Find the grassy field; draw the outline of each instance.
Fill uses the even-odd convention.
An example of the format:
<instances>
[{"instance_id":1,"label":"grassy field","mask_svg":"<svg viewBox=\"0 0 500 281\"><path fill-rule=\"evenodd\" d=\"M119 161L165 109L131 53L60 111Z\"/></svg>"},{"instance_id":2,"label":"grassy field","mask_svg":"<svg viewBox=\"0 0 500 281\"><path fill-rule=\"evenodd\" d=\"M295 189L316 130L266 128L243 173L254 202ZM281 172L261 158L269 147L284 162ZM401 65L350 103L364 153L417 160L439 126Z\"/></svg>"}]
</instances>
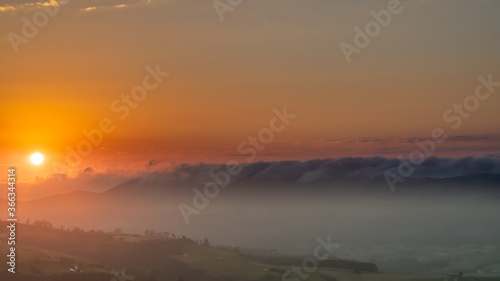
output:
<instances>
[{"instance_id":1,"label":"grassy field","mask_svg":"<svg viewBox=\"0 0 500 281\"><path fill-rule=\"evenodd\" d=\"M217 281L280 281L284 280L297 281L305 280L314 281L442 281L447 280L454 281L454 277L439 275L434 276L428 275L423 276L403 274L371 273L367 272L353 273L353 269L327 267L323 265L311 272L307 273L307 278L301 278L295 274L288 275L283 280L283 274L295 265L300 265L305 257L286 255L281 255L275 251L227 249L204 246L186 237L178 239L154 238L137 235L75 232L35 227L30 225L19 225L19 242L16 253L18 275L15 280L61 280L70 281L89 280L88 276L100 280L109 281L113 269L125 268L130 275L135 276L135 281L176 281L181 278L186 281L194 280ZM498 277L469 277L462 277L456 281L500 281ZM0 241L0 263L5 265L8 247L4 241ZM84 273L76 273L70 270L77 264ZM0 277L7 272L0 267ZM447 254L443 253L436 252L437 256ZM408 251L402 248L402 252Z\"/></svg>"},{"instance_id":2,"label":"grassy field","mask_svg":"<svg viewBox=\"0 0 500 281\"><path fill-rule=\"evenodd\" d=\"M280 266L269 264L257 263L242 256L235 252L205 247L197 245L187 245L185 248L185 254L177 257L180 260L196 268L209 272L213 276L226 276L234 280L265 280L269 281L276 280L282 280L282 276L284 271L291 270L293 265L285 266ZM327 269L321 268L310 274L306 280L315 281L332 281L330 280L347 281L443 281L447 276L425 276L403 275L376 273L368 273L354 274L351 270L330 268ZM269 270L276 269L283 271L283 272L274 272ZM289 280L293 280L293 275L289 275ZM299 277L295 276L296 280L301 280Z\"/></svg>"}]
</instances>

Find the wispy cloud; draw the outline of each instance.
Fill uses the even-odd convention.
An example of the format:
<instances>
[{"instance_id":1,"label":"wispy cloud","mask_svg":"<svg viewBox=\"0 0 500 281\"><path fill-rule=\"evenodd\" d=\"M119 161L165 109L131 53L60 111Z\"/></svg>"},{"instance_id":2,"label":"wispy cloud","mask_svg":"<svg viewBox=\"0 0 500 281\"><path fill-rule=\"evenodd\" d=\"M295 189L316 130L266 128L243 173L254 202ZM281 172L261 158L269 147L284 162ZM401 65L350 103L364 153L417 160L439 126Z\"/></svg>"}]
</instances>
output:
<instances>
[{"instance_id":1,"label":"wispy cloud","mask_svg":"<svg viewBox=\"0 0 500 281\"><path fill-rule=\"evenodd\" d=\"M391 138L369 137L362 137L340 138L324 139L321 141L334 143L339 144L367 143L379 144L400 143L413 143L417 140L421 140L427 138L424 136L419 137L403 138ZM461 135L457 136L450 136L445 140L448 142L478 142L494 140L498 140L500 138L495 136L483 135Z\"/></svg>"},{"instance_id":2,"label":"wispy cloud","mask_svg":"<svg viewBox=\"0 0 500 281\"><path fill-rule=\"evenodd\" d=\"M0 6L0 12L8 11L12 11L15 10L15 7L8 5L4 6Z\"/></svg>"},{"instance_id":3,"label":"wispy cloud","mask_svg":"<svg viewBox=\"0 0 500 281\"><path fill-rule=\"evenodd\" d=\"M162 0L130 0L126 1L110 0L101 0L97 1L85 0L80 1L58 0L51 0L47 1L8 1L3 5L0 6L0 12L13 11L20 11L39 8L43 7L65 5L74 9L81 12L86 12L93 11L99 9L114 9L128 7L137 7L150 4L157 2L164 1Z\"/></svg>"},{"instance_id":4,"label":"wispy cloud","mask_svg":"<svg viewBox=\"0 0 500 281\"><path fill-rule=\"evenodd\" d=\"M380 138L360 137L352 137L350 138L340 138L324 139L321 141L342 144L363 143L386 143L395 141L395 139L384 138Z\"/></svg>"},{"instance_id":5,"label":"wispy cloud","mask_svg":"<svg viewBox=\"0 0 500 281\"><path fill-rule=\"evenodd\" d=\"M80 11L85 12L93 11L98 10L107 10L114 9L127 8L138 7L162 1L163 0L158 0L154 1L150 0L130 0L125 2L127 3L122 3L125 1L107 0L103 0L99 1L92 1L94 2L84 1L84 3L88 3L89 4L85 7L84 5L84 8L80 8Z\"/></svg>"},{"instance_id":6,"label":"wispy cloud","mask_svg":"<svg viewBox=\"0 0 500 281\"><path fill-rule=\"evenodd\" d=\"M49 1L42 1L34 2L24 1L26 2L19 1L1 6L0 7L0 12L11 11L16 11L25 9L29 9L45 7L50 7L62 5L67 3L69 1L61 1L51 0Z\"/></svg>"},{"instance_id":7,"label":"wispy cloud","mask_svg":"<svg viewBox=\"0 0 500 281\"><path fill-rule=\"evenodd\" d=\"M95 7L88 7L81 10L84 11L85 11L85 12L94 10L98 9Z\"/></svg>"},{"instance_id":8,"label":"wispy cloud","mask_svg":"<svg viewBox=\"0 0 500 281\"><path fill-rule=\"evenodd\" d=\"M46 6L58 6L60 3L58 1L54 0L50 0L49 2L37 2L37 5Z\"/></svg>"},{"instance_id":9,"label":"wispy cloud","mask_svg":"<svg viewBox=\"0 0 500 281\"><path fill-rule=\"evenodd\" d=\"M145 166L145 168L149 170L149 169L157 167L161 164L169 160L161 160L153 159L149 161L148 162Z\"/></svg>"}]
</instances>

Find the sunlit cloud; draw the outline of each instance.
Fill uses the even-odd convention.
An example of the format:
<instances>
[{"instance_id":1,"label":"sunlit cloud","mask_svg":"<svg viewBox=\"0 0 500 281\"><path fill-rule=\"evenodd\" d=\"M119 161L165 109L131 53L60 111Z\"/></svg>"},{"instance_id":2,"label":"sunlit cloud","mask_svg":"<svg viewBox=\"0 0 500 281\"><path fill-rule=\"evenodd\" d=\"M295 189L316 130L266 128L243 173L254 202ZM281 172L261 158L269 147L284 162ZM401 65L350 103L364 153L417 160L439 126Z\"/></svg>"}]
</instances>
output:
<instances>
[{"instance_id":1,"label":"sunlit cloud","mask_svg":"<svg viewBox=\"0 0 500 281\"><path fill-rule=\"evenodd\" d=\"M81 10L84 11L90 11L98 9L95 7L88 7L84 9Z\"/></svg>"},{"instance_id":2,"label":"sunlit cloud","mask_svg":"<svg viewBox=\"0 0 500 281\"><path fill-rule=\"evenodd\" d=\"M87 12L100 9L111 9L129 7L138 7L151 4L155 2L161 2L162 0L157 1L149 0L135 0L127 1L127 4L120 3L120 1L111 0L107 0L93 1L84 0L80 2L71 2L68 0L47 0L45 1L19 1L10 3L6 3L0 7L0 12L13 11L18 11L32 9L39 9L43 7L48 7L61 6L63 5L75 8L77 8L77 11L83 12Z\"/></svg>"},{"instance_id":3,"label":"sunlit cloud","mask_svg":"<svg viewBox=\"0 0 500 281\"><path fill-rule=\"evenodd\" d=\"M46 6L58 6L59 4L60 3L55 0L52 0L48 2L37 2L37 5Z\"/></svg>"},{"instance_id":4,"label":"sunlit cloud","mask_svg":"<svg viewBox=\"0 0 500 281\"><path fill-rule=\"evenodd\" d=\"M87 12L97 10L105 10L116 9L134 7L138 7L151 4L154 2L158 2L160 1L144 0L136 0L128 1L127 4L117 4L116 1L107 0L97 2L100 5L94 6L89 6L86 8L81 8L80 11L83 12ZM91 2L93 4L97 3L96 2Z\"/></svg>"},{"instance_id":5,"label":"sunlit cloud","mask_svg":"<svg viewBox=\"0 0 500 281\"><path fill-rule=\"evenodd\" d=\"M0 6L0 12L8 11L11 10L15 10L15 7L8 5L6 6Z\"/></svg>"},{"instance_id":6,"label":"sunlit cloud","mask_svg":"<svg viewBox=\"0 0 500 281\"><path fill-rule=\"evenodd\" d=\"M51 1L37 2L27 2L23 3L9 4L2 6L0 6L0 12L9 11L13 11L27 9L47 7L51 7L58 6L64 4L65 4L69 1L63 1L49 0Z\"/></svg>"}]
</instances>

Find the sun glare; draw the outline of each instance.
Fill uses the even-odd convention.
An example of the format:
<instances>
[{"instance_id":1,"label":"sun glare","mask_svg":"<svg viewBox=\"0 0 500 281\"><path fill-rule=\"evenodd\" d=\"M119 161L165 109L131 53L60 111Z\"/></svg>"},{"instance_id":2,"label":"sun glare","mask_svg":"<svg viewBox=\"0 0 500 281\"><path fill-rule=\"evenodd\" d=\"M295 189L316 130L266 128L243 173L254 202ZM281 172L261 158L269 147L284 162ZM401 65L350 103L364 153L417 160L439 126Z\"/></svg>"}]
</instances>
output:
<instances>
[{"instance_id":1,"label":"sun glare","mask_svg":"<svg viewBox=\"0 0 500 281\"><path fill-rule=\"evenodd\" d=\"M40 153L34 153L31 157L31 162L36 165L40 165L44 160L44 158L42 154Z\"/></svg>"}]
</instances>

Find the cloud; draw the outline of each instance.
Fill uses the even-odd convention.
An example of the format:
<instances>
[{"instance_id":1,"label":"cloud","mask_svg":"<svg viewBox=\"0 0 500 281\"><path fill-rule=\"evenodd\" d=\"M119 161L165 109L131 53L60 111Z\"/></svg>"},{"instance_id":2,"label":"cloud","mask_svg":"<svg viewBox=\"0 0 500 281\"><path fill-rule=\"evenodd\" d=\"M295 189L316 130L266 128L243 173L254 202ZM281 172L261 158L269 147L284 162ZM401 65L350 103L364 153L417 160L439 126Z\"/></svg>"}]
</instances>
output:
<instances>
[{"instance_id":1,"label":"cloud","mask_svg":"<svg viewBox=\"0 0 500 281\"><path fill-rule=\"evenodd\" d=\"M98 8L94 6L92 7L88 7L81 10L84 11L86 11L84 12L89 11L96 10Z\"/></svg>"},{"instance_id":2,"label":"cloud","mask_svg":"<svg viewBox=\"0 0 500 281\"><path fill-rule=\"evenodd\" d=\"M476 135L472 136L454 136L448 137L447 141L467 142L474 142L479 141L490 140L495 139L495 138L491 136L487 136Z\"/></svg>"},{"instance_id":3,"label":"cloud","mask_svg":"<svg viewBox=\"0 0 500 281\"><path fill-rule=\"evenodd\" d=\"M148 169L149 169L153 167L157 166L161 163L165 161L166 160L161 160L153 159L149 161L148 162L145 166L147 170Z\"/></svg>"},{"instance_id":4,"label":"cloud","mask_svg":"<svg viewBox=\"0 0 500 281\"><path fill-rule=\"evenodd\" d=\"M80 9L81 12L88 12L98 10L107 10L125 8L138 7L151 4L158 2L164 2L164 0L130 0L123 3L125 1L109 0L103 0L99 1L81 1L87 5Z\"/></svg>"},{"instance_id":5,"label":"cloud","mask_svg":"<svg viewBox=\"0 0 500 281\"><path fill-rule=\"evenodd\" d=\"M88 167L84 169L83 172L83 173L90 174L94 173L95 171L92 167Z\"/></svg>"},{"instance_id":6,"label":"cloud","mask_svg":"<svg viewBox=\"0 0 500 281\"><path fill-rule=\"evenodd\" d=\"M158 2L163 2L163 0L130 0L126 1L110 0L101 0L99 1L82 1L78 4L84 6L80 8L80 11L85 12L93 11L98 10L105 10L125 8L138 7L151 4Z\"/></svg>"},{"instance_id":7,"label":"cloud","mask_svg":"<svg viewBox=\"0 0 500 281\"><path fill-rule=\"evenodd\" d=\"M93 167L86 167L79 172L76 176L72 177L65 174L54 174L43 177L35 177L33 181L22 183L23 188L18 190L19 197L25 200L30 200L58 194L67 193L79 190L82 190L96 192L101 192L127 181L133 177L129 173L123 172L115 172L111 171L105 172L96 172ZM1 188L6 187L6 183L0 183Z\"/></svg>"},{"instance_id":8,"label":"cloud","mask_svg":"<svg viewBox=\"0 0 500 281\"><path fill-rule=\"evenodd\" d=\"M39 2L35 3L38 5L45 6L59 6L59 2L61 1L51 0L48 2Z\"/></svg>"},{"instance_id":9,"label":"cloud","mask_svg":"<svg viewBox=\"0 0 500 281\"><path fill-rule=\"evenodd\" d=\"M236 181L269 181L274 182L279 181L284 183L291 182L332 181L339 178L363 178L368 179L378 177L383 177L383 173L388 170L395 169L401 164L400 160L394 158L374 157L349 157L337 159L315 159L307 161L293 161L259 162L247 164L242 164L242 172L232 179ZM434 157L427 158L421 165L415 166L414 178L447 178L485 174L500 174L500 157L489 157L442 158ZM200 163L196 165L190 165L186 164L175 167L173 170L160 172L156 176L163 175L172 179L196 182L203 182L210 181L209 171L222 171L226 169L225 165Z\"/></svg>"},{"instance_id":10,"label":"cloud","mask_svg":"<svg viewBox=\"0 0 500 281\"><path fill-rule=\"evenodd\" d=\"M393 141L397 139L381 138L360 137L354 137L350 138L341 138L325 139L321 141L328 142L339 144L343 144L364 143L387 143Z\"/></svg>"},{"instance_id":11,"label":"cloud","mask_svg":"<svg viewBox=\"0 0 500 281\"><path fill-rule=\"evenodd\" d=\"M74 177L69 177L65 175L53 175L43 178L38 178L33 182L23 184L23 196L26 200L78 190L101 192L112 188L120 184L132 181L138 186L159 187L163 188L174 187L184 187L188 188L199 187L209 182L214 182L209 173L218 173L227 169L226 165L205 163L193 164L183 164L168 168L163 167L159 164L168 161L152 159L146 163L146 170L138 173L123 172L97 172L91 167L87 167ZM397 169L401 162L396 158L373 157L347 157L336 159L316 159L305 161L290 161L258 162L241 164L242 169L238 175L231 177L231 183L246 184L259 186L269 184L282 184L331 183L339 181L358 179L367 180L378 178L383 180L385 171ZM492 155L483 157L447 158L429 157L420 165L415 166L415 171L410 178L452 178L464 176L474 176L486 174L495 174L500 175L500 157ZM158 169L150 171L151 166Z\"/></svg>"},{"instance_id":12,"label":"cloud","mask_svg":"<svg viewBox=\"0 0 500 281\"><path fill-rule=\"evenodd\" d=\"M66 4L69 1L61 1L51 0L49 1L39 1L35 2L31 1L18 1L0 6L0 12L11 11L16 11L30 9L39 9L43 7L50 7L62 5Z\"/></svg>"},{"instance_id":13,"label":"cloud","mask_svg":"<svg viewBox=\"0 0 500 281\"><path fill-rule=\"evenodd\" d=\"M320 141L329 142L339 144L367 143L381 144L394 143L413 143L417 140L421 140L429 137L421 136L422 137L400 138L391 138L369 137L362 137L340 138L324 139ZM445 142L478 142L483 141L498 140L499 138L494 136L484 135L460 135L458 136L448 136Z\"/></svg>"},{"instance_id":14,"label":"cloud","mask_svg":"<svg viewBox=\"0 0 500 281\"><path fill-rule=\"evenodd\" d=\"M382 176L387 170L396 169L401 164L400 160L394 158L374 157L349 157L337 159L316 159L305 161L256 162L242 165L242 172L232 178L232 182L273 182L290 183L297 182L334 181L340 178L357 178L370 179ZM489 157L444 158L432 157L426 159L421 165L415 166L414 178L447 178L485 174L500 174L500 157ZM180 184L205 183L213 180L209 177L210 172L218 172L227 170L225 165L202 163L198 164L184 164L177 166L172 169L135 175L149 182L160 182L168 184ZM154 166L154 160L150 161Z\"/></svg>"},{"instance_id":15,"label":"cloud","mask_svg":"<svg viewBox=\"0 0 500 281\"><path fill-rule=\"evenodd\" d=\"M69 10L75 9L81 12L86 12L93 11L99 9L111 9L129 7L136 7L151 4L155 2L161 2L164 0L130 0L126 1L118 0L97 0L99 1L85 0L80 1L60 0L36 1L15 1L9 0L4 2L5 4L0 7L0 12L11 11L23 11L35 9L39 9L43 7L56 6L60 6L64 5Z\"/></svg>"},{"instance_id":16,"label":"cloud","mask_svg":"<svg viewBox=\"0 0 500 281\"><path fill-rule=\"evenodd\" d=\"M8 11L13 10L15 10L15 7L8 5L4 6L0 6L0 12Z\"/></svg>"}]
</instances>

